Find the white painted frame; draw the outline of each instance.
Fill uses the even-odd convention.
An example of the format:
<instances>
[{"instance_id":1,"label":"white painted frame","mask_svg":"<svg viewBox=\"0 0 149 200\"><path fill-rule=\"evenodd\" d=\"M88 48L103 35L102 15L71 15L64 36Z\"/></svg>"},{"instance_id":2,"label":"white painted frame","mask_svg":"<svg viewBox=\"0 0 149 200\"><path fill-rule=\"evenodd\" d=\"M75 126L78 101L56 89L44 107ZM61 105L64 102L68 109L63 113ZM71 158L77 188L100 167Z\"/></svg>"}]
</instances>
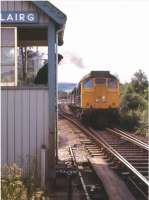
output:
<instances>
[{"instance_id":1,"label":"white painted frame","mask_svg":"<svg viewBox=\"0 0 149 200\"><path fill-rule=\"evenodd\" d=\"M14 82L8 82L10 83L6 82L2 82L2 81L1 79L0 86L17 86L18 78L18 71L17 64L18 66L17 57L18 57L17 54L17 27L1 27L1 30L5 28L6 29L14 29L14 33L15 37L14 39L15 39L14 45L15 59L15 63L14 67L15 73L15 78ZM4 47L6 47L5 44Z\"/></svg>"}]
</instances>

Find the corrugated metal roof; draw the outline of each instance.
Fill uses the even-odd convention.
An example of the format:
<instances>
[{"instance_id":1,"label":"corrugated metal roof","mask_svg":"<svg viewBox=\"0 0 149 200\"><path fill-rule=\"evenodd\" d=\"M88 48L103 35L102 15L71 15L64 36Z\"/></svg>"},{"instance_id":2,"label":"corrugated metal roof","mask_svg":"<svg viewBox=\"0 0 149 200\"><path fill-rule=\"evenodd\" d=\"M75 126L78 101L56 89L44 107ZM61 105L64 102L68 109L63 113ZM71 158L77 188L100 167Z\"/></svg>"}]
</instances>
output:
<instances>
[{"instance_id":1,"label":"corrugated metal roof","mask_svg":"<svg viewBox=\"0 0 149 200\"><path fill-rule=\"evenodd\" d=\"M91 71L91 72L82 78L80 82L86 79L91 78L99 78L97 77L101 78L99 77L104 78L112 78L117 79L114 75L110 74L110 71Z\"/></svg>"}]
</instances>

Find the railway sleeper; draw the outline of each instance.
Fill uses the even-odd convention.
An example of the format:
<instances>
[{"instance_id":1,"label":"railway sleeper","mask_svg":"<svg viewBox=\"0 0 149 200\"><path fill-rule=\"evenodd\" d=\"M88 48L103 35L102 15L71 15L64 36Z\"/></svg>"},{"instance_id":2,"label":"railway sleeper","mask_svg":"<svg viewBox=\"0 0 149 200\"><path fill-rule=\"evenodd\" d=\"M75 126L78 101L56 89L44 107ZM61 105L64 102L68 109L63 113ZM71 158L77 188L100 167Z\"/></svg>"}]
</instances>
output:
<instances>
[{"instance_id":1,"label":"railway sleeper","mask_svg":"<svg viewBox=\"0 0 149 200\"><path fill-rule=\"evenodd\" d=\"M140 194L143 198L144 199L148 200L148 196L147 192L148 194L147 190L141 187L138 182L131 177L128 178L129 183L134 187L133 191L134 190L136 189L139 193L135 196L140 197Z\"/></svg>"},{"instance_id":2,"label":"railway sleeper","mask_svg":"<svg viewBox=\"0 0 149 200\"><path fill-rule=\"evenodd\" d=\"M119 145L121 146L112 146L113 148L118 149L123 149L121 150L125 149L130 150L130 149L135 150L139 150L140 151L140 149L138 149L135 145L134 147L132 146L123 146Z\"/></svg>"},{"instance_id":3,"label":"railway sleeper","mask_svg":"<svg viewBox=\"0 0 149 200\"><path fill-rule=\"evenodd\" d=\"M135 159L131 158L127 158L127 162L128 161L131 163L139 163L137 164L142 163L147 163L148 165L148 159L136 158Z\"/></svg>"},{"instance_id":4,"label":"railway sleeper","mask_svg":"<svg viewBox=\"0 0 149 200\"><path fill-rule=\"evenodd\" d=\"M135 153L133 152L137 153L141 153L142 154L143 153L144 155L144 153L138 150L132 149L118 149L116 148L117 151L127 153Z\"/></svg>"},{"instance_id":5,"label":"railway sleeper","mask_svg":"<svg viewBox=\"0 0 149 200\"><path fill-rule=\"evenodd\" d=\"M138 156L142 157L146 157L148 156L141 153L137 154L134 152L122 152L122 154L121 152L122 156L127 156L125 157L129 156L134 157L132 156L136 157L140 157Z\"/></svg>"},{"instance_id":6,"label":"railway sleeper","mask_svg":"<svg viewBox=\"0 0 149 200\"><path fill-rule=\"evenodd\" d=\"M148 160L148 156L144 155L130 155L126 154L125 157L128 159L142 159L140 160L144 159L142 160Z\"/></svg>"},{"instance_id":7,"label":"railway sleeper","mask_svg":"<svg viewBox=\"0 0 149 200\"><path fill-rule=\"evenodd\" d=\"M132 161L133 162L130 162L133 166L138 167L142 167L140 166L148 168L148 163L146 162L138 162L140 163L136 162Z\"/></svg>"}]
</instances>

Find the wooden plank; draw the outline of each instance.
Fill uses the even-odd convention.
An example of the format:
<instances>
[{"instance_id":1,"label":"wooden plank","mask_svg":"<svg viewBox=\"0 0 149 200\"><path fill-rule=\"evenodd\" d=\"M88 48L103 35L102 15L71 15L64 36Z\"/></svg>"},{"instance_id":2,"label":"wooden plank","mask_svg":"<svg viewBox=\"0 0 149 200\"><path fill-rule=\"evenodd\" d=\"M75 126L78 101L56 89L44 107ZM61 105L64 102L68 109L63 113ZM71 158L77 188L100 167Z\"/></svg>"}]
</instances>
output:
<instances>
[{"instance_id":1,"label":"wooden plank","mask_svg":"<svg viewBox=\"0 0 149 200\"><path fill-rule=\"evenodd\" d=\"M15 8L15 11L23 11L22 8L22 3L24 2L20 1L15 1L14 8L15 6L14 10Z\"/></svg>"},{"instance_id":2,"label":"wooden plank","mask_svg":"<svg viewBox=\"0 0 149 200\"><path fill-rule=\"evenodd\" d=\"M29 11L29 2L27 1L22 1L22 10L25 11Z\"/></svg>"},{"instance_id":3,"label":"wooden plank","mask_svg":"<svg viewBox=\"0 0 149 200\"><path fill-rule=\"evenodd\" d=\"M29 104L29 90L23 90L21 91L22 93L22 123L21 121L22 125L22 142L21 140L22 148L22 161L25 174L28 175L29 173L29 166L30 162L28 161L30 161L29 157L30 149L30 114L29 109L30 111Z\"/></svg>"},{"instance_id":4,"label":"wooden plank","mask_svg":"<svg viewBox=\"0 0 149 200\"><path fill-rule=\"evenodd\" d=\"M40 10L38 8L39 18L39 24L48 24L49 23L49 19L46 14L45 14Z\"/></svg>"},{"instance_id":5,"label":"wooden plank","mask_svg":"<svg viewBox=\"0 0 149 200\"><path fill-rule=\"evenodd\" d=\"M89 158L89 161L94 169L98 177L99 177L103 184L108 196L109 196L109 200L135 200L135 199L128 189L126 185L114 171L111 170L106 162L100 157L96 158Z\"/></svg>"},{"instance_id":6,"label":"wooden plank","mask_svg":"<svg viewBox=\"0 0 149 200\"><path fill-rule=\"evenodd\" d=\"M44 133L43 144L45 144L47 149L48 151L49 149L49 144L50 146L49 142L50 144L49 139L49 107L48 94L48 90L44 90L44 105L43 109L44 115L43 114L44 118ZM46 174L49 174L49 161L47 157L46 168Z\"/></svg>"},{"instance_id":7,"label":"wooden plank","mask_svg":"<svg viewBox=\"0 0 149 200\"><path fill-rule=\"evenodd\" d=\"M35 5L34 6L32 2L28 2L28 11L32 11L37 12L37 9Z\"/></svg>"},{"instance_id":8,"label":"wooden plank","mask_svg":"<svg viewBox=\"0 0 149 200\"><path fill-rule=\"evenodd\" d=\"M7 11L8 9L7 5L7 1L1 1L1 11Z\"/></svg>"},{"instance_id":9,"label":"wooden plank","mask_svg":"<svg viewBox=\"0 0 149 200\"><path fill-rule=\"evenodd\" d=\"M15 97L15 145L16 143L15 148L15 162L18 166L22 167L22 157L21 159L22 155L22 126L21 128L22 122L22 101L21 94L22 94L21 90L16 90Z\"/></svg>"},{"instance_id":10,"label":"wooden plank","mask_svg":"<svg viewBox=\"0 0 149 200\"><path fill-rule=\"evenodd\" d=\"M37 94L37 100L38 98L37 105L37 162L38 174L40 177L40 169L41 163L40 161L41 147L44 143L43 144L44 128L44 111L43 113L44 109L43 111L44 105L44 99L43 94L44 96L44 92L43 90L39 90Z\"/></svg>"},{"instance_id":11,"label":"wooden plank","mask_svg":"<svg viewBox=\"0 0 149 200\"><path fill-rule=\"evenodd\" d=\"M14 41L15 43L15 37L14 28L4 28L3 26L1 33L2 43L0 43L4 46L11 46L9 45L14 46L15 45Z\"/></svg>"},{"instance_id":12,"label":"wooden plank","mask_svg":"<svg viewBox=\"0 0 149 200\"><path fill-rule=\"evenodd\" d=\"M30 93L30 103L29 101L30 105L30 166L32 169L35 165L36 161L37 157L36 159L37 149L37 100L38 102L37 98L37 94L36 90L31 90Z\"/></svg>"},{"instance_id":13,"label":"wooden plank","mask_svg":"<svg viewBox=\"0 0 149 200\"><path fill-rule=\"evenodd\" d=\"M48 107L48 90L45 90L44 93L44 132L43 145L44 143L47 147L48 149L49 145L49 122Z\"/></svg>"},{"instance_id":14,"label":"wooden plank","mask_svg":"<svg viewBox=\"0 0 149 200\"><path fill-rule=\"evenodd\" d=\"M5 90L6 91L1 91L1 163L2 165L7 164L7 146L8 148L7 141L7 91Z\"/></svg>"},{"instance_id":15,"label":"wooden plank","mask_svg":"<svg viewBox=\"0 0 149 200\"><path fill-rule=\"evenodd\" d=\"M8 1L8 11L14 11L14 9L15 5L14 7L15 1Z\"/></svg>"},{"instance_id":16,"label":"wooden plank","mask_svg":"<svg viewBox=\"0 0 149 200\"><path fill-rule=\"evenodd\" d=\"M8 164L10 164L14 163L15 159L15 155L14 154L15 150L14 146L15 148L15 142L14 137L15 139L14 127L15 129L14 124L14 114L15 116L14 109L14 95L15 91L13 91L9 90L8 93L8 118L7 116L8 124L8 137L7 135L8 139Z\"/></svg>"}]
</instances>

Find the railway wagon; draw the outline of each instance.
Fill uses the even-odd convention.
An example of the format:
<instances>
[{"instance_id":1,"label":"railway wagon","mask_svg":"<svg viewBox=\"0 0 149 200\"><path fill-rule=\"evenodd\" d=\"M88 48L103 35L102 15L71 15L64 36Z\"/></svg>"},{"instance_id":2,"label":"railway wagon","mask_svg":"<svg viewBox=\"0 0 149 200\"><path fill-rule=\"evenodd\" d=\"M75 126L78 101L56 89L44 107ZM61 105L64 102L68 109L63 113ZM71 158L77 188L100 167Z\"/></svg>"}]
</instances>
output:
<instances>
[{"instance_id":1,"label":"railway wagon","mask_svg":"<svg viewBox=\"0 0 149 200\"><path fill-rule=\"evenodd\" d=\"M117 78L108 71L91 71L91 72L81 79L78 85L78 87L74 88L70 95L71 97L71 103L70 107L81 120L86 123L90 123L96 126L101 127L109 126L116 122L118 117L118 112L120 103L120 99L119 82Z\"/></svg>"}]
</instances>

